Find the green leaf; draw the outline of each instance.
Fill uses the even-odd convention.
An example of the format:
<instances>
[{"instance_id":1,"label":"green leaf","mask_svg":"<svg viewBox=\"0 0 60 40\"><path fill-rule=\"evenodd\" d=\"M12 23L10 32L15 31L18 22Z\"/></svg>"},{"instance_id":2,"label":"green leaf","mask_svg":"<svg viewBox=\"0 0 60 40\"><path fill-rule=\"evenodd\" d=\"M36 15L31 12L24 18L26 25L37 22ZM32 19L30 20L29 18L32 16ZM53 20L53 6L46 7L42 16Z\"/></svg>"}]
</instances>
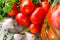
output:
<instances>
[{"instance_id":1,"label":"green leaf","mask_svg":"<svg viewBox=\"0 0 60 40\"><path fill-rule=\"evenodd\" d=\"M57 1L60 3L60 0Z\"/></svg>"},{"instance_id":2,"label":"green leaf","mask_svg":"<svg viewBox=\"0 0 60 40\"><path fill-rule=\"evenodd\" d=\"M12 7L10 6L5 6L3 9L3 11L7 13L8 12L12 10Z\"/></svg>"},{"instance_id":3,"label":"green leaf","mask_svg":"<svg viewBox=\"0 0 60 40\"><path fill-rule=\"evenodd\" d=\"M40 0L32 0L33 4L40 4Z\"/></svg>"},{"instance_id":4,"label":"green leaf","mask_svg":"<svg viewBox=\"0 0 60 40\"><path fill-rule=\"evenodd\" d=\"M25 32L29 31L27 27L26 27L22 29L21 33L25 33Z\"/></svg>"},{"instance_id":5,"label":"green leaf","mask_svg":"<svg viewBox=\"0 0 60 40\"><path fill-rule=\"evenodd\" d=\"M54 0L48 0L49 3L52 4Z\"/></svg>"},{"instance_id":6,"label":"green leaf","mask_svg":"<svg viewBox=\"0 0 60 40\"><path fill-rule=\"evenodd\" d=\"M0 20L1 20L6 16L8 12L12 10L12 4L11 0L0 0ZM7 3L9 5L4 4Z\"/></svg>"},{"instance_id":7,"label":"green leaf","mask_svg":"<svg viewBox=\"0 0 60 40\"><path fill-rule=\"evenodd\" d=\"M2 21L3 17L4 16L0 15L0 21Z\"/></svg>"},{"instance_id":8,"label":"green leaf","mask_svg":"<svg viewBox=\"0 0 60 40\"><path fill-rule=\"evenodd\" d=\"M0 6L0 16L2 12L2 8Z\"/></svg>"},{"instance_id":9,"label":"green leaf","mask_svg":"<svg viewBox=\"0 0 60 40\"><path fill-rule=\"evenodd\" d=\"M6 0L6 2L11 2L11 0Z\"/></svg>"},{"instance_id":10,"label":"green leaf","mask_svg":"<svg viewBox=\"0 0 60 40\"><path fill-rule=\"evenodd\" d=\"M11 0L12 2L17 3L20 1L18 0Z\"/></svg>"},{"instance_id":11,"label":"green leaf","mask_svg":"<svg viewBox=\"0 0 60 40\"><path fill-rule=\"evenodd\" d=\"M5 0L0 0L0 3L3 4L7 1Z\"/></svg>"}]
</instances>

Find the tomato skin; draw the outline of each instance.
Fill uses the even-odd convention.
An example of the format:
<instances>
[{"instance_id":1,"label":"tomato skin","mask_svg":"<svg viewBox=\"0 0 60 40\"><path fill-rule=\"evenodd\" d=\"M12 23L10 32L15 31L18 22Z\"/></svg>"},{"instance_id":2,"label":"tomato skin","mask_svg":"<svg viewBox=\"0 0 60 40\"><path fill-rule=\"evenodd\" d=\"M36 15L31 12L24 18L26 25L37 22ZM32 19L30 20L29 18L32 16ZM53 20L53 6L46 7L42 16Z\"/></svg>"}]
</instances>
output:
<instances>
[{"instance_id":1,"label":"tomato skin","mask_svg":"<svg viewBox=\"0 0 60 40\"><path fill-rule=\"evenodd\" d=\"M57 29L60 29L60 5L58 5L60 4L56 5L53 9L49 11L47 15L48 23L53 27Z\"/></svg>"},{"instance_id":2,"label":"tomato skin","mask_svg":"<svg viewBox=\"0 0 60 40\"><path fill-rule=\"evenodd\" d=\"M13 2L13 6L11 11L9 12L8 13L9 16L14 16L18 13L18 9L16 4L14 3Z\"/></svg>"},{"instance_id":3,"label":"tomato skin","mask_svg":"<svg viewBox=\"0 0 60 40\"><path fill-rule=\"evenodd\" d=\"M39 24L43 22L41 21L43 21L46 14L45 10L43 8L39 7L32 13L32 15L30 17L31 22L34 24Z\"/></svg>"},{"instance_id":4,"label":"tomato skin","mask_svg":"<svg viewBox=\"0 0 60 40\"><path fill-rule=\"evenodd\" d=\"M21 13L18 13L16 17L16 21L17 23L22 25L23 26L29 26L30 24L30 19L28 18L29 17Z\"/></svg>"},{"instance_id":5,"label":"tomato skin","mask_svg":"<svg viewBox=\"0 0 60 40\"><path fill-rule=\"evenodd\" d=\"M29 28L29 31L34 34L37 34L38 33L40 29L40 25L35 24L31 24Z\"/></svg>"},{"instance_id":6,"label":"tomato skin","mask_svg":"<svg viewBox=\"0 0 60 40\"><path fill-rule=\"evenodd\" d=\"M45 10L47 13L50 7L50 3L46 2L48 1L43 1L45 2L42 2L42 6Z\"/></svg>"},{"instance_id":7,"label":"tomato skin","mask_svg":"<svg viewBox=\"0 0 60 40\"><path fill-rule=\"evenodd\" d=\"M31 0L23 0L20 5L20 9L22 13L28 15L29 13L30 15L32 11L33 13L33 11L35 7L35 6L32 2Z\"/></svg>"}]
</instances>

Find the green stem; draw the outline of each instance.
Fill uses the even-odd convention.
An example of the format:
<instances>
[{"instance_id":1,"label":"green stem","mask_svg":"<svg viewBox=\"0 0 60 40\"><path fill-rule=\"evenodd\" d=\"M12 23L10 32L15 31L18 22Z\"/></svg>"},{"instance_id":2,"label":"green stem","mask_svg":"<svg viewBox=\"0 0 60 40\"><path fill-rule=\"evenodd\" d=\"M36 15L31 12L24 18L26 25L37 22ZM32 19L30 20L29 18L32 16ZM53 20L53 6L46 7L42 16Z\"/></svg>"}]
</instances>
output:
<instances>
[{"instance_id":1,"label":"green stem","mask_svg":"<svg viewBox=\"0 0 60 40\"><path fill-rule=\"evenodd\" d=\"M33 4L40 4L41 1L39 0L32 0Z\"/></svg>"}]
</instances>

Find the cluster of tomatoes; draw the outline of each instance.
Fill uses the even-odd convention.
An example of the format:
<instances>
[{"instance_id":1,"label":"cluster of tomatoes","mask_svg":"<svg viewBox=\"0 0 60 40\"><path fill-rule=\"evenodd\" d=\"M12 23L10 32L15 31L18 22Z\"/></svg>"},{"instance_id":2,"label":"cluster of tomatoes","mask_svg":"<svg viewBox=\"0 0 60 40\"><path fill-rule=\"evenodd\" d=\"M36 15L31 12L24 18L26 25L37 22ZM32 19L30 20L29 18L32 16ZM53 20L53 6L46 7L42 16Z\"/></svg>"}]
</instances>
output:
<instances>
[{"instance_id":1,"label":"cluster of tomatoes","mask_svg":"<svg viewBox=\"0 0 60 40\"><path fill-rule=\"evenodd\" d=\"M19 4L20 12L18 12L18 9L16 4L14 2L13 5L12 10L9 12L8 13L9 16L16 16L16 22L21 25L24 26L28 26L29 27L29 31L34 34L36 34L40 31L41 27L41 26L46 15L49 9L50 5L51 4L47 1L49 0L44 0L42 3L42 0L41 1L41 3L39 4L35 4L31 1L33 0L20 0L21 3Z\"/></svg>"}]
</instances>

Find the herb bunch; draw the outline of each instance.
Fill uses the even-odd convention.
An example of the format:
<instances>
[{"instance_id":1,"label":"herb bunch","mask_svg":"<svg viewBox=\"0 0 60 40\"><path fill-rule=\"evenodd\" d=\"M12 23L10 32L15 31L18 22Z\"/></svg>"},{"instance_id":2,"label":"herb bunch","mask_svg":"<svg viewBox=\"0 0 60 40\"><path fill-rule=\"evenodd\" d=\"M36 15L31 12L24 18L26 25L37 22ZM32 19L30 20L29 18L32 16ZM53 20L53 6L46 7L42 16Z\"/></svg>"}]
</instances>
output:
<instances>
[{"instance_id":1,"label":"herb bunch","mask_svg":"<svg viewBox=\"0 0 60 40\"><path fill-rule=\"evenodd\" d=\"M19 0L0 0L0 21L5 17L6 17L8 12L12 10L12 7L13 3L19 3Z\"/></svg>"}]
</instances>

